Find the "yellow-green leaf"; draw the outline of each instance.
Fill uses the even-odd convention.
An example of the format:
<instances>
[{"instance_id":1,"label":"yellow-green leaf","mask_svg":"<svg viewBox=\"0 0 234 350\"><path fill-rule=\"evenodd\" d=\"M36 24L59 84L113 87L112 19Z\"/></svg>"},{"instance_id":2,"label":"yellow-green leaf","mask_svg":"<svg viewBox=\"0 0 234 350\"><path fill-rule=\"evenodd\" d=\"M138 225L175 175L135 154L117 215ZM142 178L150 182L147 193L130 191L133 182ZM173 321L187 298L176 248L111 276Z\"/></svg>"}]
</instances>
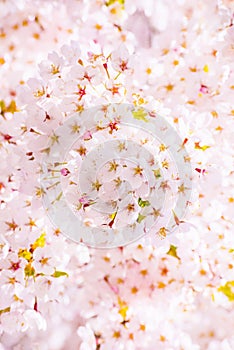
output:
<instances>
[{"instance_id":1,"label":"yellow-green leaf","mask_svg":"<svg viewBox=\"0 0 234 350\"><path fill-rule=\"evenodd\" d=\"M23 258L27 260L28 261L30 261L32 258L32 253L26 249L19 249L18 253L18 257L21 258Z\"/></svg>"},{"instance_id":2,"label":"yellow-green leaf","mask_svg":"<svg viewBox=\"0 0 234 350\"><path fill-rule=\"evenodd\" d=\"M109 0L105 2L106 7L107 6L110 6L114 4L115 3L119 3L120 5L124 5L125 1L126 0Z\"/></svg>"},{"instance_id":3,"label":"yellow-green leaf","mask_svg":"<svg viewBox=\"0 0 234 350\"><path fill-rule=\"evenodd\" d=\"M33 277L35 274L35 270L33 266L32 267L31 263L29 263L25 266L24 270L25 276L28 277Z\"/></svg>"},{"instance_id":4,"label":"yellow-green leaf","mask_svg":"<svg viewBox=\"0 0 234 350\"><path fill-rule=\"evenodd\" d=\"M140 223L147 217L141 214L139 214L137 219L137 223Z\"/></svg>"},{"instance_id":5,"label":"yellow-green leaf","mask_svg":"<svg viewBox=\"0 0 234 350\"><path fill-rule=\"evenodd\" d=\"M44 233L42 233L39 238L37 238L35 242L32 245L32 249L34 250L39 247L41 247L41 248L45 246L46 241L45 238L46 234Z\"/></svg>"},{"instance_id":6,"label":"yellow-green leaf","mask_svg":"<svg viewBox=\"0 0 234 350\"><path fill-rule=\"evenodd\" d=\"M234 281L228 281L230 282L226 282L226 284L222 286L221 285L218 289L218 291L223 293L229 300L229 301L233 302L234 300Z\"/></svg>"},{"instance_id":7,"label":"yellow-green leaf","mask_svg":"<svg viewBox=\"0 0 234 350\"><path fill-rule=\"evenodd\" d=\"M138 201L138 205L143 208L147 206L150 206L150 202L147 200L143 200L139 197Z\"/></svg>"},{"instance_id":8,"label":"yellow-green leaf","mask_svg":"<svg viewBox=\"0 0 234 350\"><path fill-rule=\"evenodd\" d=\"M6 104L4 100L0 100L0 112L4 117L4 113L8 112L14 114L14 113L19 111L19 109L17 109L16 102L13 100L12 99L8 106Z\"/></svg>"},{"instance_id":9,"label":"yellow-green leaf","mask_svg":"<svg viewBox=\"0 0 234 350\"><path fill-rule=\"evenodd\" d=\"M155 178L160 178L161 176L161 174L160 169L157 169L153 170L153 171Z\"/></svg>"},{"instance_id":10,"label":"yellow-green leaf","mask_svg":"<svg viewBox=\"0 0 234 350\"><path fill-rule=\"evenodd\" d=\"M170 245L170 249L168 250L167 254L172 256L178 259L180 259L178 255L177 254L177 247L173 245Z\"/></svg>"},{"instance_id":11,"label":"yellow-green leaf","mask_svg":"<svg viewBox=\"0 0 234 350\"><path fill-rule=\"evenodd\" d=\"M146 118L147 114L144 109L141 108L136 111L132 111L133 118L138 119L136 120L141 120L145 122L148 122L148 119Z\"/></svg>"},{"instance_id":12,"label":"yellow-green leaf","mask_svg":"<svg viewBox=\"0 0 234 350\"><path fill-rule=\"evenodd\" d=\"M66 272L60 271L56 271L50 276L57 278L62 277L60 276L64 276L68 277L69 276Z\"/></svg>"},{"instance_id":13,"label":"yellow-green leaf","mask_svg":"<svg viewBox=\"0 0 234 350\"><path fill-rule=\"evenodd\" d=\"M18 111L19 111L17 108L16 103L13 99L8 106L7 105L6 112L9 112L13 114Z\"/></svg>"}]
</instances>

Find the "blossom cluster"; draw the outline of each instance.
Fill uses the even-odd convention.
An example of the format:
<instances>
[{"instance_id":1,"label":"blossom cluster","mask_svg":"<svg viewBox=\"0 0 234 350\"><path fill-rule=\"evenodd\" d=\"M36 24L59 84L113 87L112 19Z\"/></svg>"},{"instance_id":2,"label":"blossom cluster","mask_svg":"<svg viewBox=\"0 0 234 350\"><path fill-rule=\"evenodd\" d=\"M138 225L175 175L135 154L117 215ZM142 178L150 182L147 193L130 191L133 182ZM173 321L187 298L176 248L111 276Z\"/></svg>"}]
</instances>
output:
<instances>
[{"instance_id":1,"label":"blossom cluster","mask_svg":"<svg viewBox=\"0 0 234 350\"><path fill-rule=\"evenodd\" d=\"M233 143L234 41L234 9L232 0L183 1L157 0L60 0L49 2L38 0L8 0L0 2L0 87L0 150L1 154L0 193L0 350L60 350L64 349L99 350L156 350L232 350L234 346L233 328L234 310L234 241L232 232L234 197ZM166 222L172 216L174 230L171 234L164 224L160 224L151 234L125 247L123 242L113 249L98 249L66 239L62 227L68 227L66 216L60 213L57 221L50 221L54 206L62 201L60 191L50 204L52 209L48 216L43 202L51 189L56 192L60 180L69 206L85 223L88 228L104 226L116 230L130 225L144 231L152 221ZM85 113L100 105L104 114L114 104L133 106L129 118L144 124L161 116L179 135L178 155L186 149L183 164L191 166L191 187L179 178L173 168L175 159L169 157L171 144L162 139L155 143L144 130L121 129L118 115L106 124L99 123L102 116L97 114L94 133ZM84 163L90 147L109 138L115 141L118 152L131 152L131 142L120 142L121 134L129 134L139 145L132 147L137 156L126 161L109 160L101 169L97 180L90 176L98 171L91 161L100 157L97 152L86 166L89 177L82 177L83 188L76 193L77 169ZM66 164L53 164L47 171L50 177L45 187L41 186L44 159L58 146L64 148L57 130L73 120L69 126L67 140L78 137L68 155ZM169 194L185 199L187 215L183 218L168 199L162 211L160 197ZM145 168L152 176L152 186L159 184L152 200L148 198L149 179L144 172ZM93 209L100 206L101 200L109 205L99 216ZM158 168L145 150L157 153ZM122 192L127 193L125 203L116 204ZM82 131L86 122L89 126L87 130ZM113 156L110 145L108 156Z\"/></svg>"}]
</instances>

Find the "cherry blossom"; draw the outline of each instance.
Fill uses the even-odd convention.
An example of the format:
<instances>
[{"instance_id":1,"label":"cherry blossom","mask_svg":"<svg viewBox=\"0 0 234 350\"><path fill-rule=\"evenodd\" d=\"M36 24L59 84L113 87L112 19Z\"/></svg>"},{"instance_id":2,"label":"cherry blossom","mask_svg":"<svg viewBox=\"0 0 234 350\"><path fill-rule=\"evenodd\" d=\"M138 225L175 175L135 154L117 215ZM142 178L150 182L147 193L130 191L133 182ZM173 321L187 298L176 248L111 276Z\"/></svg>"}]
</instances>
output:
<instances>
[{"instance_id":1,"label":"cherry blossom","mask_svg":"<svg viewBox=\"0 0 234 350\"><path fill-rule=\"evenodd\" d=\"M188 2L181 0L172 1L104 0L51 2L22 0L0 2L0 84L1 88L0 107L0 211L0 350L43 349L55 350L70 349L119 350L192 349L225 350L234 348L232 320L234 295L233 261L234 245L232 232L234 195L233 188L233 3L229 0ZM74 217L80 225L72 225Z\"/></svg>"}]
</instances>

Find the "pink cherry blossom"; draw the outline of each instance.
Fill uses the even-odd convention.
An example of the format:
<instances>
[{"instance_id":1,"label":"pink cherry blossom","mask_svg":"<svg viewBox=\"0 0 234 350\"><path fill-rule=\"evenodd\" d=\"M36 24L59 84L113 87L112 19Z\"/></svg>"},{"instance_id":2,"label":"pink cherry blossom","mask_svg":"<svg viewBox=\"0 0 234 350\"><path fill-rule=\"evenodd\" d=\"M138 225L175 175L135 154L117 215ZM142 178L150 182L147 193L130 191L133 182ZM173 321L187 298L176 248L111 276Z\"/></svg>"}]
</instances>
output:
<instances>
[{"instance_id":1,"label":"pink cherry blossom","mask_svg":"<svg viewBox=\"0 0 234 350\"><path fill-rule=\"evenodd\" d=\"M0 1L0 87L0 153L0 350L40 349L45 350L79 349L86 350L182 350L230 350L234 349L233 326L234 277L233 207L234 203L233 150L233 70L233 0L184 1L140 0L38 1Z\"/></svg>"}]
</instances>

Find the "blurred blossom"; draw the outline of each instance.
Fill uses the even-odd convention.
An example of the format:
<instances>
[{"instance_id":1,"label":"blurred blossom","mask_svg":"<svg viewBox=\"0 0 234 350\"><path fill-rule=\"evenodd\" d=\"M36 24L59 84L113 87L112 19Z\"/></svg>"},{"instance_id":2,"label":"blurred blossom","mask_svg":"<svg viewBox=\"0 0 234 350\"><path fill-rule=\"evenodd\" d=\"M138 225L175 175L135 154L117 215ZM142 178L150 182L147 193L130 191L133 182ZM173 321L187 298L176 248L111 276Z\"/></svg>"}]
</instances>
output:
<instances>
[{"instance_id":1,"label":"blurred blossom","mask_svg":"<svg viewBox=\"0 0 234 350\"><path fill-rule=\"evenodd\" d=\"M234 270L233 208L234 204L233 155L233 81L234 61L233 2L228 0L187 1L119 0L9 1L0 1L0 150L1 154L0 195L0 350L74 350L154 350L185 349L232 350L234 346L233 330ZM182 141L180 149L186 149L188 154L183 161L191 164L193 185L191 198L186 202L187 215L183 218L169 206L173 202L169 199L165 209L160 206L160 194L176 193L185 199L187 189L170 169L171 162L167 145L157 144L157 155L168 178L160 184L151 209L143 196L148 193L148 186L140 167L136 165L135 175L128 170L121 172L116 164L109 164L100 171L101 184L86 179L93 195L100 186L100 197L104 200L121 195L129 190L128 184L132 184L136 193L131 204L128 194L122 215L115 209L108 215L97 215L92 206L95 200L83 192L79 197L75 189L77 170L85 160L88 148L118 134L118 116L97 136L91 129L92 123L98 123L106 110L92 118L88 130L83 130L84 120L79 119L67 131L70 139L82 132L83 138L69 154L69 164L61 164L49 170L52 191L60 178L68 201L81 206L87 226L103 224L124 227L126 223L144 225L144 220L166 220L169 215L174 219L175 233L169 235L165 225L158 227L150 238L146 236L132 244L111 249L94 249L67 239L61 234L60 227L53 226L46 214L42 204L45 193L40 183L41 161L60 140L55 130L83 112L99 105L109 105L114 103L130 103L136 110L135 118L144 122L143 108L151 112L150 118L163 117L178 134ZM113 186L121 175L127 184L118 192ZM144 146L148 141L139 133L131 134ZM151 163L139 152L139 156L148 170ZM160 169L153 169L156 180L161 176ZM156 153L155 143L148 143L148 148ZM100 131L105 123L104 119L96 128Z\"/></svg>"}]
</instances>

